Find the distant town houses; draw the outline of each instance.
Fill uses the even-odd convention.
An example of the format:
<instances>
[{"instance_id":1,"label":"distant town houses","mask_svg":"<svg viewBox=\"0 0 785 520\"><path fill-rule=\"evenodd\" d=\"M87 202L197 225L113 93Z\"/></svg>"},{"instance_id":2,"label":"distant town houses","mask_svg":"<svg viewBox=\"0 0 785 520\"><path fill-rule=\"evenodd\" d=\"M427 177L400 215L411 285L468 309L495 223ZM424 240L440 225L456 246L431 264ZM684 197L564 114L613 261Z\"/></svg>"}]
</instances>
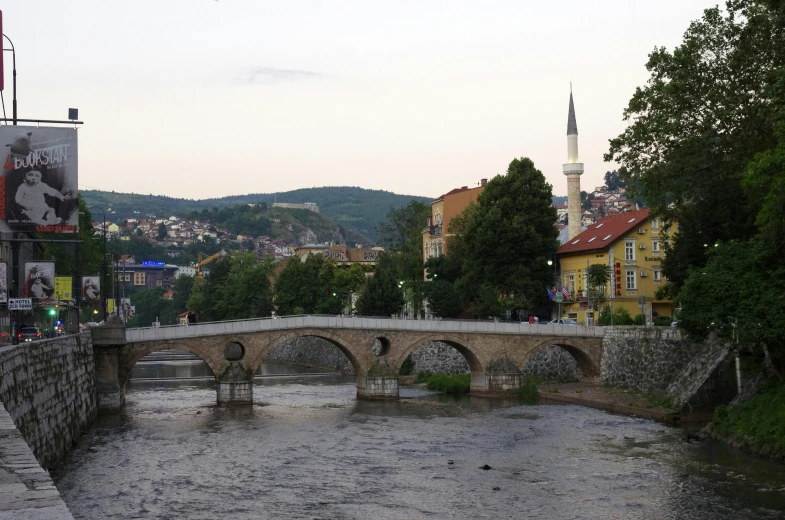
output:
<instances>
[{"instance_id":1,"label":"distant town houses","mask_svg":"<svg viewBox=\"0 0 785 520\"><path fill-rule=\"evenodd\" d=\"M641 209L638 205L627 199L625 187L617 190L609 190L604 186L599 186L587 196L590 201L590 208L581 210L581 229L586 229L604 218ZM559 240L562 245L568 240L567 226L568 202L556 206L557 218L555 225L560 232Z\"/></svg>"}]
</instances>

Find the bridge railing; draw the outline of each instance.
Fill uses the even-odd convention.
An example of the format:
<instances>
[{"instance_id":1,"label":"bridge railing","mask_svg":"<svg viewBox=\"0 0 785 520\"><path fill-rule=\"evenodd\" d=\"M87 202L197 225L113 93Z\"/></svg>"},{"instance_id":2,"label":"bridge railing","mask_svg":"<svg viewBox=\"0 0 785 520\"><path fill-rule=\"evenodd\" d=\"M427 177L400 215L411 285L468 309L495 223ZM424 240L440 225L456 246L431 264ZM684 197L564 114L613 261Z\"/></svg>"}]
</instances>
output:
<instances>
[{"instance_id":1,"label":"bridge railing","mask_svg":"<svg viewBox=\"0 0 785 520\"><path fill-rule=\"evenodd\" d=\"M126 329L126 341L148 341L231 334L240 334L263 331L311 328L323 328L372 330L419 331L427 333L484 333L522 335L544 335L601 337L605 334L604 327L587 327L578 325L538 324L484 320L465 320L443 319L419 320L382 317L338 316L332 315L299 315L270 318L261 318L154 327Z\"/></svg>"}]
</instances>

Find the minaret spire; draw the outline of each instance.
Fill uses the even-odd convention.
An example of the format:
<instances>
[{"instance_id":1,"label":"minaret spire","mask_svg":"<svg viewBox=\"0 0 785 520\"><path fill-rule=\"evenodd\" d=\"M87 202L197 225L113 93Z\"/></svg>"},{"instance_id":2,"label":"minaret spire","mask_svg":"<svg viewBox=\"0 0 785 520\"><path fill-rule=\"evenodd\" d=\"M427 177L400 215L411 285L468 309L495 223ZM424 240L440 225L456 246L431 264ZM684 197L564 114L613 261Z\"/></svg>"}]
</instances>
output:
<instances>
[{"instance_id":1,"label":"minaret spire","mask_svg":"<svg viewBox=\"0 0 785 520\"><path fill-rule=\"evenodd\" d=\"M583 164L578 162L578 134L575 113L572 89L572 84L570 81L570 93L568 113L568 126L567 130L568 150L568 161L563 166L563 173L567 176L568 188L568 229L570 240L581 232L580 176L584 172Z\"/></svg>"}]
</instances>

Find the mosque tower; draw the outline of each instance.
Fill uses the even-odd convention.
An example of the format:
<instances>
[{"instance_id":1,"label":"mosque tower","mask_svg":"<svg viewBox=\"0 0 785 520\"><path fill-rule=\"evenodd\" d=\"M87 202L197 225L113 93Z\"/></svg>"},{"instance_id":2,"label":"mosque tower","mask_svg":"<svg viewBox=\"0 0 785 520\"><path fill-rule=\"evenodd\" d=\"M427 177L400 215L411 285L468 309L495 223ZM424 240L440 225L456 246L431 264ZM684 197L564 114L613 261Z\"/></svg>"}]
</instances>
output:
<instances>
[{"instance_id":1,"label":"mosque tower","mask_svg":"<svg viewBox=\"0 0 785 520\"><path fill-rule=\"evenodd\" d=\"M563 164L563 173L567 176L568 190L567 204L568 206L568 226L569 240L581 233L581 212L580 177L584 171L583 163L578 162L578 134L571 86L570 92L567 135L568 149L568 159L566 164Z\"/></svg>"}]
</instances>

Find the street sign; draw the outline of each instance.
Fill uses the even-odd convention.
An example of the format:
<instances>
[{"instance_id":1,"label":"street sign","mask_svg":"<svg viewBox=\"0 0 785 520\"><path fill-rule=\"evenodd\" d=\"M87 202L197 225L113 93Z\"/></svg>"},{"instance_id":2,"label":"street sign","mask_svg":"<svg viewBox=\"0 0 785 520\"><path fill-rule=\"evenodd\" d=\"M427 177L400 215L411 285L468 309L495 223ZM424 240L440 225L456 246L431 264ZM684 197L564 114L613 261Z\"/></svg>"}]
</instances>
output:
<instances>
[{"instance_id":1,"label":"street sign","mask_svg":"<svg viewBox=\"0 0 785 520\"><path fill-rule=\"evenodd\" d=\"M641 306L646 304L647 300L646 296L639 296L637 300L638 301L638 305Z\"/></svg>"},{"instance_id":2,"label":"street sign","mask_svg":"<svg viewBox=\"0 0 785 520\"><path fill-rule=\"evenodd\" d=\"M563 294L561 292L557 292L555 296L555 301L558 303L562 303L564 300Z\"/></svg>"},{"instance_id":3,"label":"street sign","mask_svg":"<svg viewBox=\"0 0 785 520\"><path fill-rule=\"evenodd\" d=\"M32 298L8 298L8 310L32 310Z\"/></svg>"}]
</instances>

